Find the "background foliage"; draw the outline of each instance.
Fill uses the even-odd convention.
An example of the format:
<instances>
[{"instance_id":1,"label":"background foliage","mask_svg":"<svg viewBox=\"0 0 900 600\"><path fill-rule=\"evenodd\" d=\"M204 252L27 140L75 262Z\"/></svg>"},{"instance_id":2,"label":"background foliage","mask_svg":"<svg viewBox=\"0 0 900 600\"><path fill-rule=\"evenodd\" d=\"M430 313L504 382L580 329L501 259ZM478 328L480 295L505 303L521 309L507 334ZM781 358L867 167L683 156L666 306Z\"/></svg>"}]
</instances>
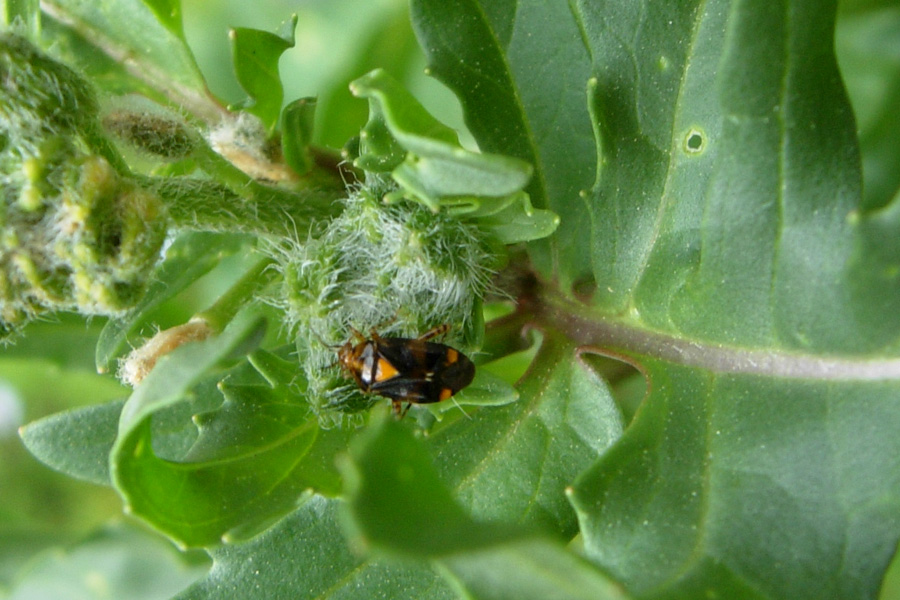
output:
<instances>
[{"instance_id":1,"label":"background foliage","mask_svg":"<svg viewBox=\"0 0 900 600\"><path fill-rule=\"evenodd\" d=\"M464 133L466 147L524 160L534 172L526 189L533 207L560 215L558 231L526 248L540 281L518 288L521 309L487 327L482 371L516 383L519 401L453 413L423 437L411 418L399 424L375 415L366 429L319 429L293 401L304 392L280 384L297 370L276 331L262 341L258 315L236 319L220 339L182 348L132 395L108 376L93 375L95 362L108 365L130 338L133 323L181 324L257 267L241 253L246 238L183 237L159 280L171 286L134 321L118 328L66 316L30 325L23 339L0 355L0 593L11 598L283 598L287 597L506 598L897 598L899 567L890 565L900 533L898 361L900 251L898 234L900 53L900 4L888 0L671 2L414 0L366 2L267 2L249 13L241 2L120 1L89 5L53 0L42 3L53 48L107 92L138 89L155 100L177 104L200 121L212 117L204 82L226 104L246 107L271 128L277 124L281 100L318 96L313 144L340 148L367 123L370 105L347 90L351 80L375 95L388 87L362 75L380 66L393 74L434 114ZM517 174L518 162L455 163L407 120L390 117L389 105L411 106L390 93L380 104L394 139L443 165L490 164ZM143 47L141 77L108 50ZM53 474L26 453L15 427L66 410L23 429L24 444L47 464L86 483ZM185 545L207 548L178 553L146 524ZM145 521L120 520L122 501Z\"/></svg>"}]
</instances>

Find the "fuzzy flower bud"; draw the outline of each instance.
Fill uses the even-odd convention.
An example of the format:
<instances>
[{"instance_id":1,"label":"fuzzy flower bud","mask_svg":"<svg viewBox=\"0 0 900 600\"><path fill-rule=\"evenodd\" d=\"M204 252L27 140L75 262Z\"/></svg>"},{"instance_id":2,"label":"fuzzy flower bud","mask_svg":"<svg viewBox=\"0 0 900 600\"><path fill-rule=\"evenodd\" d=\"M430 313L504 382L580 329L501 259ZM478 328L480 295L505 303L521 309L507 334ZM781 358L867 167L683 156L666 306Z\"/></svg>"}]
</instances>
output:
<instances>
[{"instance_id":1,"label":"fuzzy flower bud","mask_svg":"<svg viewBox=\"0 0 900 600\"><path fill-rule=\"evenodd\" d=\"M325 426L344 423L353 414L368 408L379 398L364 395L336 369L336 346L349 340L353 328L366 334L374 327L384 336L416 337L436 325L447 323L452 327L445 342L470 352L478 334L480 301L488 287L495 256L476 227L445 213L436 213L417 203L383 204L379 190L362 189L347 199L345 212L330 222L323 234L306 242L279 248L275 254L285 278L281 298L275 301L285 310L290 326L296 330L296 345L309 385L311 405Z\"/></svg>"},{"instance_id":2,"label":"fuzzy flower bud","mask_svg":"<svg viewBox=\"0 0 900 600\"><path fill-rule=\"evenodd\" d=\"M96 150L107 145L101 135L96 104L89 85L69 68L41 54L22 38L7 34L0 35L0 267L0 340L40 313L55 310L74 310L87 314L117 314L135 304L159 255L168 227L161 200L109 164Z\"/></svg>"},{"instance_id":3,"label":"fuzzy flower bud","mask_svg":"<svg viewBox=\"0 0 900 600\"><path fill-rule=\"evenodd\" d=\"M179 160L190 156L197 146L197 140L179 115L141 97L131 96L120 100L116 104L104 112L102 122L104 129L133 148L167 161Z\"/></svg>"}]
</instances>

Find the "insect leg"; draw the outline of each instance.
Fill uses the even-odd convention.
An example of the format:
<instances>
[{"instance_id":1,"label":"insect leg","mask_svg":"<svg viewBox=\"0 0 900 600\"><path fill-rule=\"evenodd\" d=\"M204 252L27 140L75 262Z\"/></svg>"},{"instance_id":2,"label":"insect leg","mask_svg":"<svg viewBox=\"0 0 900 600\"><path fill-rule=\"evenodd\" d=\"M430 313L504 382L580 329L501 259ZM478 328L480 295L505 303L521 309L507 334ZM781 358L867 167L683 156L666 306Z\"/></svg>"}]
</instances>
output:
<instances>
[{"instance_id":1,"label":"insect leg","mask_svg":"<svg viewBox=\"0 0 900 600\"><path fill-rule=\"evenodd\" d=\"M401 421L406 415L409 411L412 405L411 401L409 404L408 402L400 417Z\"/></svg>"},{"instance_id":2,"label":"insect leg","mask_svg":"<svg viewBox=\"0 0 900 600\"><path fill-rule=\"evenodd\" d=\"M430 330L418 338L419 341L426 341L433 338L437 337L446 333L450 329L450 325L445 323L434 328Z\"/></svg>"},{"instance_id":3,"label":"insect leg","mask_svg":"<svg viewBox=\"0 0 900 600\"><path fill-rule=\"evenodd\" d=\"M402 406L403 402L402 400L392 399L392 410L397 420L402 420L405 416L411 406L411 403L407 403L407 405L404 410Z\"/></svg>"}]
</instances>

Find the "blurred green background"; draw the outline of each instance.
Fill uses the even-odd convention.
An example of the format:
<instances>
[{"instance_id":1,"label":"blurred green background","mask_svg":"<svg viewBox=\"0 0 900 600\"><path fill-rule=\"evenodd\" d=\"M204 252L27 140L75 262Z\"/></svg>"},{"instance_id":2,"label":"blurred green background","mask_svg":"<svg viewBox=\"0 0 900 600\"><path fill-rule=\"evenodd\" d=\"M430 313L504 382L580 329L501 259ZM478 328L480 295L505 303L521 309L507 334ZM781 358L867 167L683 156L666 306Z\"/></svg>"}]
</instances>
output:
<instances>
[{"instance_id":1,"label":"blurred green background","mask_svg":"<svg viewBox=\"0 0 900 600\"><path fill-rule=\"evenodd\" d=\"M62 315L57 320L32 324L19 344L0 350L0 598L42 599L93 598L138 599L167 598L204 572L208 561L202 554L179 555L172 546L122 516L121 503L112 490L60 476L31 458L18 439L17 428L23 424L66 409L125 397L127 391L110 376L96 375L93 364L93 347L104 320L86 321ZM316 143L337 148L358 132L367 115L366 102L351 97L346 84L374 67L383 67L402 80L432 113L459 130L463 129L460 107L448 90L424 75L425 62L409 24L407 0L259 0L182 0L186 33L212 91L226 102L238 102L245 96L233 77L227 32L232 25L273 31L294 12L298 15L295 46L281 60L286 102L301 96L319 96ZM900 116L884 107L900 105L900 2L880 0L844 1L836 45L857 116L865 159L866 207L882 206L896 193L900 171L896 140L900 138ZM162 327L182 322L209 302L229 279L227 263L193 286L185 299L160 314ZM896 562L881 597L900 599L900 572Z\"/></svg>"}]
</instances>

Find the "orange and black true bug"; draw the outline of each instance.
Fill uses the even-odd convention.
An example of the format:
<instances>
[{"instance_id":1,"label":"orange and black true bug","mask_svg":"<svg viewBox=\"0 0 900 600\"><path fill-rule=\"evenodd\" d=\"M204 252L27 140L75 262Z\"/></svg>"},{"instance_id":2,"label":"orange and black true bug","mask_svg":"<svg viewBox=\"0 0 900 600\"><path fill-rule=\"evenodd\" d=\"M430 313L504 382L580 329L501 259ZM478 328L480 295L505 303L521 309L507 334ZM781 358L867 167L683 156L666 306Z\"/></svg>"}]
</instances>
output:
<instances>
[{"instance_id":1,"label":"orange and black true bug","mask_svg":"<svg viewBox=\"0 0 900 600\"><path fill-rule=\"evenodd\" d=\"M471 383L475 372L475 367L469 358L453 348L443 344L427 341L446 332L450 326L445 324L437 327L417 338L380 337L374 329L370 331L371 339L366 339L359 331L353 330L356 343L348 341L338 350L338 361L344 371L350 374L363 392L376 394L391 399L394 414L402 419L412 404L436 403L447 399ZM406 410L402 409L402 403L407 403Z\"/></svg>"}]
</instances>

